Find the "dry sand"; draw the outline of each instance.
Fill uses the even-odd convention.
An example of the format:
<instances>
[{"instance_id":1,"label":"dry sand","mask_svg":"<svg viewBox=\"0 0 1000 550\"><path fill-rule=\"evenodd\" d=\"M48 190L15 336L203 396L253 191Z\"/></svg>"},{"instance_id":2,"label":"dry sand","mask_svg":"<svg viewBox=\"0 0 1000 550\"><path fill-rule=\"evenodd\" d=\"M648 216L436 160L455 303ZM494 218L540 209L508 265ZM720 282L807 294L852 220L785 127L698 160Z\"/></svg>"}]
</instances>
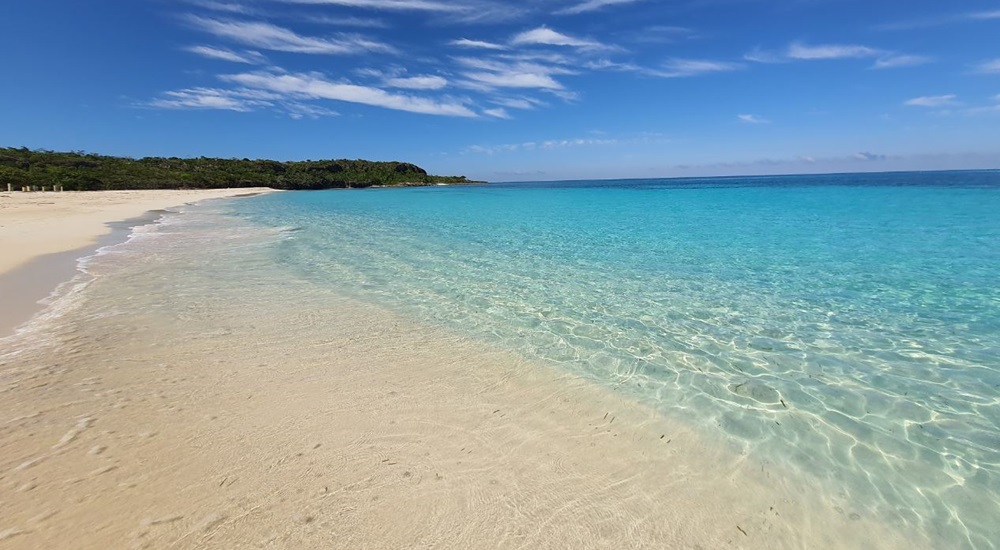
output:
<instances>
[{"instance_id":1,"label":"dry sand","mask_svg":"<svg viewBox=\"0 0 1000 550\"><path fill-rule=\"evenodd\" d=\"M906 544L874 521L813 498L808 487L788 482L780 471L714 443L609 389L506 352L347 298L315 298L307 288L286 288L281 299L264 307L231 307L248 283L238 279L194 304L173 296L157 297L155 286L124 287L96 279L86 290L105 307L90 316L96 305L84 299L73 315L86 321L52 322L41 339L24 334L0 340L0 548L456 548L899 548ZM247 274L254 285L278 284ZM129 305L142 298L160 307Z\"/></svg>"}]
</instances>

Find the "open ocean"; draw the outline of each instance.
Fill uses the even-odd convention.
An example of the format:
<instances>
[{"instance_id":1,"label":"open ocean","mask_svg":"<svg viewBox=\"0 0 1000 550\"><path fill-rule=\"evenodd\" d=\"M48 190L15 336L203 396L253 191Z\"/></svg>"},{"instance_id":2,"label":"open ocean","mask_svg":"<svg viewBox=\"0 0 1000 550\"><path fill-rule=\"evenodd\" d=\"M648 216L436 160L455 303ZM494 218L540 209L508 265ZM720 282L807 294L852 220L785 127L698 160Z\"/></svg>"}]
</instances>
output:
<instances>
[{"instance_id":1,"label":"open ocean","mask_svg":"<svg viewBox=\"0 0 1000 550\"><path fill-rule=\"evenodd\" d=\"M186 255L213 253L213 261L177 264L210 271L214 281L246 281L257 268L288 280L367 301L578 374L626 394L814 487L817 498L829 495L852 502L850 513L873 517L940 547L1000 549L1000 171L980 171L494 184L474 186L280 193L191 207L139 232L123 249L155 251L156 236L187 235ZM227 263L236 250L253 256L254 262Z\"/></svg>"}]
</instances>

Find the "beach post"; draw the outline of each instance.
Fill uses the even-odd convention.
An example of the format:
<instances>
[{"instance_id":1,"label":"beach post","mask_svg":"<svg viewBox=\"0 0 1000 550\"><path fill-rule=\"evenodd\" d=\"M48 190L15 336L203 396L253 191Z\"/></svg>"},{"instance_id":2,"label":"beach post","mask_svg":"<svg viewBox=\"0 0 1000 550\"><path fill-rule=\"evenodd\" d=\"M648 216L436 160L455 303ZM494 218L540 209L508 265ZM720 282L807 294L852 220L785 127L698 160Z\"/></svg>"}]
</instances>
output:
<instances>
[{"instance_id":1,"label":"beach post","mask_svg":"<svg viewBox=\"0 0 1000 550\"><path fill-rule=\"evenodd\" d=\"M8 192L12 192L13 190L13 185L10 183L8 183L7 186L7 190Z\"/></svg>"}]
</instances>

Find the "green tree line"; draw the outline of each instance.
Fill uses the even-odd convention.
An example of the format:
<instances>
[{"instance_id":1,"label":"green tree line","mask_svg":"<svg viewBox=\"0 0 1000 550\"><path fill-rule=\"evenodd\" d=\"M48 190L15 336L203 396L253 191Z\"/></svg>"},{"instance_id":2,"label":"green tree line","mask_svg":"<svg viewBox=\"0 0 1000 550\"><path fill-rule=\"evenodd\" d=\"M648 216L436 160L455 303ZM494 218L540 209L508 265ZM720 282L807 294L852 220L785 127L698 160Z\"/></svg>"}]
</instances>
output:
<instances>
[{"instance_id":1,"label":"green tree line","mask_svg":"<svg viewBox=\"0 0 1000 550\"><path fill-rule=\"evenodd\" d=\"M0 186L11 182L16 189L25 186L62 186L67 190L180 189L204 188L265 187L280 189L320 189L375 186L451 184L473 183L463 176L435 176L411 163L340 159L284 162L260 159L181 158L148 157L136 159L79 152L57 152L24 148L0 148Z\"/></svg>"}]
</instances>

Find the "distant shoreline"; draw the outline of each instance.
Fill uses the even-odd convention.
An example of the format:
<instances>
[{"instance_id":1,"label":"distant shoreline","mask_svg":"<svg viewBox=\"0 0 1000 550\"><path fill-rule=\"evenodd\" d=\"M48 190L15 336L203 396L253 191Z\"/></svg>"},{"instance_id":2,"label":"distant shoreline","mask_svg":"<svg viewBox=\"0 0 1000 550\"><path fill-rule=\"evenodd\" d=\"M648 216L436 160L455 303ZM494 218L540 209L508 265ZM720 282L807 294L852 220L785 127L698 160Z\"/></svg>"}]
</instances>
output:
<instances>
[{"instance_id":1,"label":"distant shoreline","mask_svg":"<svg viewBox=\"0 0 1000 550\"><path fill-rule=\"evenodd\" d=\"M396 161L372 161L360 159L332 159L283 162L269 159L149 157L140 158L120 157L81 152L59 152L22 148L0 147L0 191L11 189L57 187L67 190L210 189L263 187L286 190L310 190L383 186L401 186L482 183L470 180L464 176L443 176L428 174L426 170L412 163Z\"/></svg>"}]
</instances>

